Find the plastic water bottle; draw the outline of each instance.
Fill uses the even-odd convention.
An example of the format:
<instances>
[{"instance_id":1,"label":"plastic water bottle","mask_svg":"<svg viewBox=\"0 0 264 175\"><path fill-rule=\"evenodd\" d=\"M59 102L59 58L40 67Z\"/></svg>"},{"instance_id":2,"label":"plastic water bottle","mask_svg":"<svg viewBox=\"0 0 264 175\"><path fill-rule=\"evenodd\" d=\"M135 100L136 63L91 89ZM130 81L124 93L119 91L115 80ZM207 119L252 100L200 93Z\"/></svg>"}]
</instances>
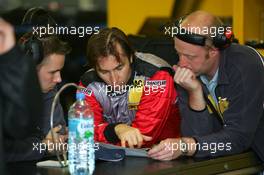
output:
<instances>
[{"instance_id":1,"label":"plastic water bottle","mask_svg":"<svg viewBox=\"0 0 264 175\"><path fill-rule=\"evenodd\" d=\"M80 92L76 92L76 101L70 108L68 113L69 117L69 128L68 151L68 156L69 168L70 174L75 175L91 175L93 172L95 167L94 146L94 122L93 113L89 105L85 100L85 95Z\"/></svg>"}]
</instances>

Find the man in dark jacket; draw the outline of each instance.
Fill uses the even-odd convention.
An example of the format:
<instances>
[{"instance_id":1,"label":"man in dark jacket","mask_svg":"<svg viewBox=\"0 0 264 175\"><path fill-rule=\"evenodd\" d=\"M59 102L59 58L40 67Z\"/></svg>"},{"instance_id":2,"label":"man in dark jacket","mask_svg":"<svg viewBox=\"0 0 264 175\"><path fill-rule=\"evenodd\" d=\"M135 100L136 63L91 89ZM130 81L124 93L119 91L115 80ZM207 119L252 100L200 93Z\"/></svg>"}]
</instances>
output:
<instances>
[{"instance_id":1,"label":"man in dark jacket","mask_svg":"<svg viewBox=\"0 0 264 175\"><path fill-rule=\"evenodd\" d=\"M34 160L41 159L46 153L53 152L53 147L58 147L58 145L53 145L57 143L63 142L67 137L67 133L61 128L65 128L66 124L64 119L64 115L60 102L55 106L53 125L55 126L53 130L57 138L54 144L51 135L50 120L50 115L52 103L56 93L57 92L56 85L62 81L61 77L60 72L64 65L65 55L70 52L71 49L68 44L62 41L56 36L47 36L44 38L39 38L35 37L32 33L28 33L21 38L21 44L25 47L25 51L32 56L36 64L37 73L41 88L44 108L43 115L39 115L35 116L40 120L37 127L38 131L32 132L30 136L25 139L21 140L12 140L5 142L6 146L8 146L10 151L8 151L6 157L7 161L17 161ZM35 54L31 46L35 42L39 42L42 55L37 58L33 55ZM19 147L16 145L20 145Z\"/></svg>"},{"instance_id":2,"label":"man in dark jacket","mask_svg":"<svg viewBox=\"0 0 264 175\"><path fill-rule=\"evenodd\" d=\"M178 65L174 67L176 72L174 79L179 86L179 105L182 118L181 129L183 137L178 139L171 139L165 140L156 147L149 151L149 154L152 158L162 160L170 160L183 155L199 157L214 157L235 154L252 149L264 163L264 112L263 108L264 102L264 63L263 58L257 51L252 48L235 44L231 44L232 32L230 29L224 27L216 17L206 12L200 11L196 11L176 23L178 31L174 40L176 49L179 55L179 61Z\"/></svg>"},{"instance_id":3,"label":"man in dark jacket","mask_svg":"<svg viewBox=\"0 0 264 175\"><path fill-rule=\"evenodd\" d=\"M20 43L27 56L32 57L35 63L38 77L41 88L43 101L42 99L44 109L43 114L39 114L34 117L39 120L35 130L28 135L26 139L7 139L4 144L8 148L6 152L6 161L15 161L34 160L41 159L47 152L52 152L55 146L51 137L50 118L51 106L57 90L57 84L62 82L60 72L64 65L65 55L70 52L71 49L68 44L62 41L56 35L47 35L41 38L31 31L20 37ZM63 111L59 102L55 107L53 125L55 126L53 129L54 133L60 133L54 135L58 136L56 143L62 141L67 137L62 128L66 125L65 123ZM25 21L29 22L28 25L39 25L37 24L33 24L33 20L42 19L38 14L42 14L46 17L50 17L45 10L39 8L29 9L24 18L29 17L31 18Z\"/></svg>"},{"instance_id":4,"label":"man in dark jacket","mask_svg":"<svg viewBox=\"0 0 264 175\"><path fill-rule=\"evenodd\" d=\"M12 26L0 18L0 89L0 150L1 154L0 159L0 174L3 174L4 156L5 152L9 149L2 144L8 140L19 139L23 139L32 133L35 129L37 125L38 121L37 116L41 115L41 104L40 88L38 82L34 65L32 60L25 56L15 44L14 31Z\"/></svg>"}]
</instances>

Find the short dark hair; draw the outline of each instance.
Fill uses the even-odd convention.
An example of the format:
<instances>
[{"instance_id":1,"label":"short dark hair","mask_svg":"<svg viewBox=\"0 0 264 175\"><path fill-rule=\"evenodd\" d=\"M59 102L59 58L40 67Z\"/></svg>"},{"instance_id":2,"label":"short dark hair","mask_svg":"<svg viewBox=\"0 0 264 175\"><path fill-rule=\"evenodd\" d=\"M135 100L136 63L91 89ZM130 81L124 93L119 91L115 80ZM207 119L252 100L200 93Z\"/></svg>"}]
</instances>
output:
<instances>
[{"instance_id":1,"label":"short dark hair","mask_svg":"<svg viewBox=\"0 0 264 175\"><path fill-rule=\"evenodd\" d=\"M43 50L43 56L45 57L50 55L51 54L60 54L65 55L70 53L71 52L71 48L68 43L61 40L56 36L54 34L53 36L49 36L44 38L39 39L41 42Z\"/></svg>"},{"instance_id":2,"label":"short dark hair","mask_svg":"<svg viewBox=\"0 0 264 175\"><path fill-rule=\"evenodd\" d=\"M37 56L36 60L36 64L40 64L43 60L46 57L52 54L60 54L65 55L71 52L72 49L68 43L61 40L58 36L54 35L44 35L46 36L40 38L36 36L31 32L28 32L21 37L18 42L22 47L24 51L30 54L34 55L32 47L32 43L36 43L38 48L37 51L39 56Z\"/></svg>"},{"instance_id":3,"label":"short dark hair","mask_svg":"<svg viewBox=\"0 0 264 175\"><path fill-rule=\"evenodd\" d=\"M118 52L117 51L116 44L118 43L128 58L132 57L133 59L134 55L134 50L129 42L129 41L125 33L119 29L115 27L111 28L105 28L101 30L100 30L98 34L93 34L89 40L87 46L87 51L88 67L91 68L95 68L97 63L98 58L107 56L112 55L116 57L117 61L120 61L120 57Z\"/></svg>"}]
</instances>

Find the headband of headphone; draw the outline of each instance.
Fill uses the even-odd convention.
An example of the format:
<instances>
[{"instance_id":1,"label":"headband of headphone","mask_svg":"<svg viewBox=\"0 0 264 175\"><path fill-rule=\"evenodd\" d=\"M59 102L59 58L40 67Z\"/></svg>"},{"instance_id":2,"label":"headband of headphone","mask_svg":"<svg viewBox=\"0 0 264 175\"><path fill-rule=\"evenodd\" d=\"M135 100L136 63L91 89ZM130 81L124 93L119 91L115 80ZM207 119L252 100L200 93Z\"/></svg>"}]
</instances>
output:
<instances>
[{"instance_id":1,"label":"headband of headphone","mask_svg":"<svg viewBox=\"0 0 264 175\"><path fill-rule=\"evenodd\" d=\"M184 28L181 27L181 24L183 20L184 20L186 16L183 16L183 17L177 20L176 19L175 26L178 30L178 31L175 36L179 39L188 43L194 44L197 45L204 46L206 45L206 41L207 39L211 39L213 44L216 48L223 49L229 46L232 42L234 36L233 35L232 31L228 30L226 30L226 26L220 26L217 28L222 27L223 27L224 31L223 33L216 32L216 35L211 37L194 33L192 33Z\"/></svg>"},{"instance_id":2,"label":"headband of headphone","mask_svg":"<svg viewBox=\"0 0 264 175\"><path fill-rule=\"evenodd\" d=\"M46 36L42 37L44 38L39 38L33 34L32 29L31 31L25 34L20 38L19 43L21 44L22 48L26 53L32 57L36 64L37 65L41 63L44 57L43 52L42 39L49 38ZM54 26L56 25L56 23L54 19L49 15L47 11L42 8L38 7L34 7L34 8L29 9L24 16L22 21L22 25L39 26L47 26L47 24Z\"/></svg>"},{"instance_id":3,"label":"headband of headphone","mask_svg":"<svg viewBox=\"0 0 264 175\"><path fill-rule=\"evenodd\" d=\"M34 7L30 9L29 9L24 16L22 21L22 25L42 26L46 26L48 23L51 26L55 26L58 24L55 21L46 10L40 7Z\"/></svg>"}]
</instances>

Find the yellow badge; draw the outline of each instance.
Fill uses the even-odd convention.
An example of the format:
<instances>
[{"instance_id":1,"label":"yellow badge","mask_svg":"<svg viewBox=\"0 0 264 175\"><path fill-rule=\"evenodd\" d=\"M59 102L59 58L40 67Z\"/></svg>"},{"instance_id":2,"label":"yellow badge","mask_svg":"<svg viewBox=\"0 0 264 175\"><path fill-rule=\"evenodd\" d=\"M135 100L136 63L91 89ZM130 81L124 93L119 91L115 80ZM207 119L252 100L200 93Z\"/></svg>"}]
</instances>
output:
<instances>
[{"instance_id":1,"label":"yellow badge","mask_svg":"<svg viewBox=\"0 0 264 175\"><path fill-rule=\"evenodd\" d=\"M228 102L227 98L218 97L218 103L219 109L222 114L228 109L229 105L229 100Z\"/></svg>"},{"instance_id":2,"label":"yellow badge","mask_svg":"<svg viewBox=\"0 0 264 175\"><path fill-rule=\"evenodd\" d=\"M128 105L128 109L131 110L137 110L143 93L145 77L143 76L136 76L134 80L133 81L133 87L129 88Z\"/></svg>"},{"instance_id":3,"label":"yellow badge","mask_svg":"<svg viewBox=\"0 0 264 175\"><path fill-rule=\"evenodd\" d=\"M208 99L211 103L213 106L213 107L222 119L223 121L223 113L228 109L229 105L229 100L228 102L227 98L218 97L218 103L215 103L214 99L213 98L209 93L207 97ZM213 112L213 111L209 105L207 105L207 108L210 114L214 113Z\"/></svg>"}]
</instances>

